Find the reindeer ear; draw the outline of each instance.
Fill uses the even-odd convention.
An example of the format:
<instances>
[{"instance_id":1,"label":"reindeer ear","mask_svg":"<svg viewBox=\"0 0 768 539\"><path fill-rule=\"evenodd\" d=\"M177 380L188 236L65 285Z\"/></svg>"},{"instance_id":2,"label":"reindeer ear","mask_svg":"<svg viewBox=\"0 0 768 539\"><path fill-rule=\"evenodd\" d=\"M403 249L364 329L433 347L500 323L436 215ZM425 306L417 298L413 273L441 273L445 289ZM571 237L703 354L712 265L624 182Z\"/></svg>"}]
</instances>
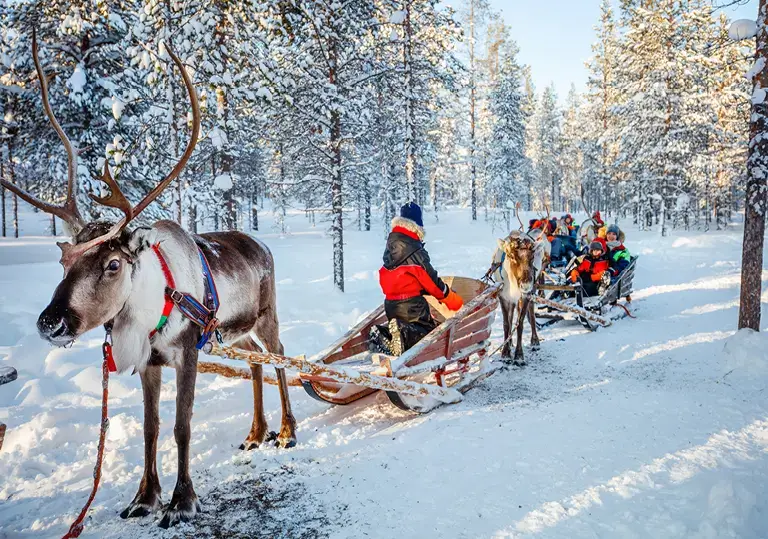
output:
<instances>
[{"instance_id":1,"label":"reindeer ear","mask_svg":"<svg viewBox=\"0 0 768 539\"><path fill-rule=\"evenodd\" d=\"M137 256L157 242L157 232L154 228L140 227L131 232L128 244L129 251L133 256Z\"/></svg>"},{"instance_id":2,"label":"reindeer ear","mask_svg":"<svg viewBox=\"0 0 768 539\"><path fill-rule=\"evenodd\" d=\"M498 239L497 240L497 244L499 249L503 251L505 248L505 244L504 240Z\"/></svg>"}]
</instances>

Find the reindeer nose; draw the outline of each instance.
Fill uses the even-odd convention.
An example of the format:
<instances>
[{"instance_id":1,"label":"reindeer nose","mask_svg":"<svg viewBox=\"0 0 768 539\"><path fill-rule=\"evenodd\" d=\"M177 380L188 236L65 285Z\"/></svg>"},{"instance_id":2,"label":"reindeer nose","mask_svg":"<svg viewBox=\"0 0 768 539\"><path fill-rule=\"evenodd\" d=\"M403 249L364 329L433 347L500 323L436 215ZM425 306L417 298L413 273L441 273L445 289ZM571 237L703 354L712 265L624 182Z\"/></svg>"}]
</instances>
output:
<instances>
[{"instance_id":1,"label":"reindeer nose","mask_svg":"<svg viewBox=\"0 0 768 539\"><path fill-rule=\"evenodd\" d=\"M53 343L71 341L73 336L69 322L66 316L56 309L47 308L40 316L37 323L38 330L41 337Z\"/></svg>"}]
</instances>

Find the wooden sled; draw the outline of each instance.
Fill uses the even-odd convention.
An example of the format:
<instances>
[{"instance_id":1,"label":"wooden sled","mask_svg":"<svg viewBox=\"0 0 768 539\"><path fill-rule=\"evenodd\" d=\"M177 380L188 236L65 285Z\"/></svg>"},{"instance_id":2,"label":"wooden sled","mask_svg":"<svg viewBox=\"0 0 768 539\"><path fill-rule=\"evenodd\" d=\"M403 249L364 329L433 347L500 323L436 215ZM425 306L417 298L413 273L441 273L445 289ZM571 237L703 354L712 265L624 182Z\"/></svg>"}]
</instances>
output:
<instances>
[{"instance_id":1,"label":"wooden sled","mask_svg":"<svg viewBox=\"0 0 768 539\"><path fill-rule=\"evenodd\" d=\"M426 412L442 404L460 402L463 398L463 393L496 370L497 365L491 365L487 354L490 344L491 327L495 316L501 285L489 286L478 280L460 277L445 277L445 282L465 300L465 306L454 314L431 297L427 298L434 316L440 325L415 346L399 357L368 352L369 331L373 324L386 322L383 305L375 310L327 349L309 360L302 356L292 357L266 352L253 352L208 341L202 351L209 355L257 364L281 367L298 373L298 380L311 397L332 404L348 404L380 390L385 391L390 401L401 409L419 412ZM225 372L219 370L219 364L213 363L208 372L247 378L245 373L240 374L241 369L227 367Z\"/></svg>"},{"instance_id":2,"label":"wooden sled","mask_svg":"<svg viewBox=\"0 0 768 539\"><path fill-rule=\"evenodd\" d=\"M618 303L622 298L626 299L627 305L631 300L631 294L633 290L633 280L638 256L634 256L630 259L630 264L606 290L602 295L593 297L584 297L583 290L580 286L568 283L566 279L568 272L551 271L547 272L543 283L537 285L538 294L534 297L534 301L546 310L537 309L537 319L544 318L546 322L536 325L540 328L558 321L565 319L565 314L572 314L587 330L594 331L601 326L606 327L612 324L612 321L627 316L629 312L626 304L622 305Z\"/></svg>"},{"instance_id":3,"label":"wooden sled","mask_svg":"<svg viewBox=\"0 0 768 539\"><path fill-rule=\"evenodd\" d=\"M499 285L489 287L481 281L463 277L444 277L444 281L464 299L465 305L457 314L450 311L432 297L427 297L433 317L441 324L415 346L399 357L368 352L369 331L374 324L385 324L387 320L382 304L328 348L310 359L314 363L380 375L392 380L413 381L423 385L451 388L464 392L493 371L485 358L490 344L489 339L498 301ZM299 377L306 392L315 399L337 405L348 405L380 389L361 384L339 383L332 378L301 373ZM422 412L427 411L442 403L430 395L419 396L400 392L394 388L385 392L391 402L401 409Z\"/></svg>"}]
</instances>

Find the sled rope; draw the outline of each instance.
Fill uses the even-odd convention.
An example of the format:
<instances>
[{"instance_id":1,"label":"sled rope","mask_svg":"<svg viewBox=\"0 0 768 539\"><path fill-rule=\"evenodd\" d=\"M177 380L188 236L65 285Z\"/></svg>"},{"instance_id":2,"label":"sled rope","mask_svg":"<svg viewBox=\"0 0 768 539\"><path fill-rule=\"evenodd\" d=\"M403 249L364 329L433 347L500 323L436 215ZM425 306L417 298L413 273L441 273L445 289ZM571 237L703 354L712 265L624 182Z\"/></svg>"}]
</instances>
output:
<instances>
[{"instance_id":1,"label":"sled rope","mask_svg":"<svg viewBox=\"0 0 768 539\"><path fill-rule=\"evenodd\" d=\"M102 374L102 391L101 423L96 462L93 473L94 480L92 489L88 499L77 518L72 524L67 532L61 539L74 539L79 537L84 528L83 522L94 499L100 483L106 435L109 426L108 415L108 387L110 367L114 367L114 361L112 353L111 330L111 325L104 325L107 331L102 349L103 353Z\"/></svg>"}]
</instances>

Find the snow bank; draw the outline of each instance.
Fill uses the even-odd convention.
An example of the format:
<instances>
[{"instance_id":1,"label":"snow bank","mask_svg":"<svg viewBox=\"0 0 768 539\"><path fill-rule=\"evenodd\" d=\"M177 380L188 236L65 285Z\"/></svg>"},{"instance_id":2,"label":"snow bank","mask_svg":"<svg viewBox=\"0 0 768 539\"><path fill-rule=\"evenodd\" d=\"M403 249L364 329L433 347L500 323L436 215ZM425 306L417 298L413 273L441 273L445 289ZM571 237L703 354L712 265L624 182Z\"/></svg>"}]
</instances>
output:
<instances>
[{"instance_id":1,"label":"snow bank","mask_svg":"<svg viewBox=\"0 0 768 539\"><path fill-rule=\"evenodd\" d=\"M737 380L739 384L750 383L757 384L761 387L765 387L768 376L768 333L755 331L750 329L742 329L734 335L726 340L723 350L724 365L722 369L724 374L731 383Z\"/></svg>"},{"instance_id":2,"label":"snow bank","mask_svg":"<svg viewBox=\"0 0 768 539\"><path fill-rule=\"evenodd\" d=\"M669 238L635 230L625 223L629 251L643 254L635 277L634 316L589 334L578 323L562 322L541 331L542 348L534 354L526 347L530 365L497 373L468 393L464 402L417 416L398 410L380 393L351 406L331 407L310 399L301 389L291 388L293 411L298 423L298 447L284 452L268 446L248 454L237 450L251 423L251 384L210 375L198 375L191 449L192 476L204 510L193 523L164 533L156 528L156 516L123 522L117 515L134 496L143 469L142 396L138 376L112 376L110 382L110 426L102 483L83 537L270 537L529 537L577 539L599 537L763 537L768 524L768 410L763 389L768 383L768 335L734 331L738 311L741 229L702 233L676 231ZM18 368L18 380L0 387L0 419L9 429L0 459L0 536L61 537L88 495L98 433L101 330L93 331L67 349L53 349L36 336L35 322L62 274L53 238L0 239L0 364ZM332 288L331 239L309 224L303 211L289 209L285 218L292 235L266 233L278 217L268 207L259 213L263 232L256 234L274 253L281 338L288 355L311 354L327 347L382 300L377 278L386 225L377 214L372 232L345 229L347 294ZM488 267L499 231L491 223L471 222L467 210L441 212L438 225L426 216L430 257L441 274L481 276ZM161 394L158 469L166 503L175 482L175 384L172 370L164 371ZM279 393L268 385L264 392L267 419L272 430L280 425ZM22 215L23 230L44 234L46 217L29 212ZM502 342L502 322L498 316L491 337L494 348ZM382 514L398 516L382 523Z\"/></svg>"}]
</instances>

